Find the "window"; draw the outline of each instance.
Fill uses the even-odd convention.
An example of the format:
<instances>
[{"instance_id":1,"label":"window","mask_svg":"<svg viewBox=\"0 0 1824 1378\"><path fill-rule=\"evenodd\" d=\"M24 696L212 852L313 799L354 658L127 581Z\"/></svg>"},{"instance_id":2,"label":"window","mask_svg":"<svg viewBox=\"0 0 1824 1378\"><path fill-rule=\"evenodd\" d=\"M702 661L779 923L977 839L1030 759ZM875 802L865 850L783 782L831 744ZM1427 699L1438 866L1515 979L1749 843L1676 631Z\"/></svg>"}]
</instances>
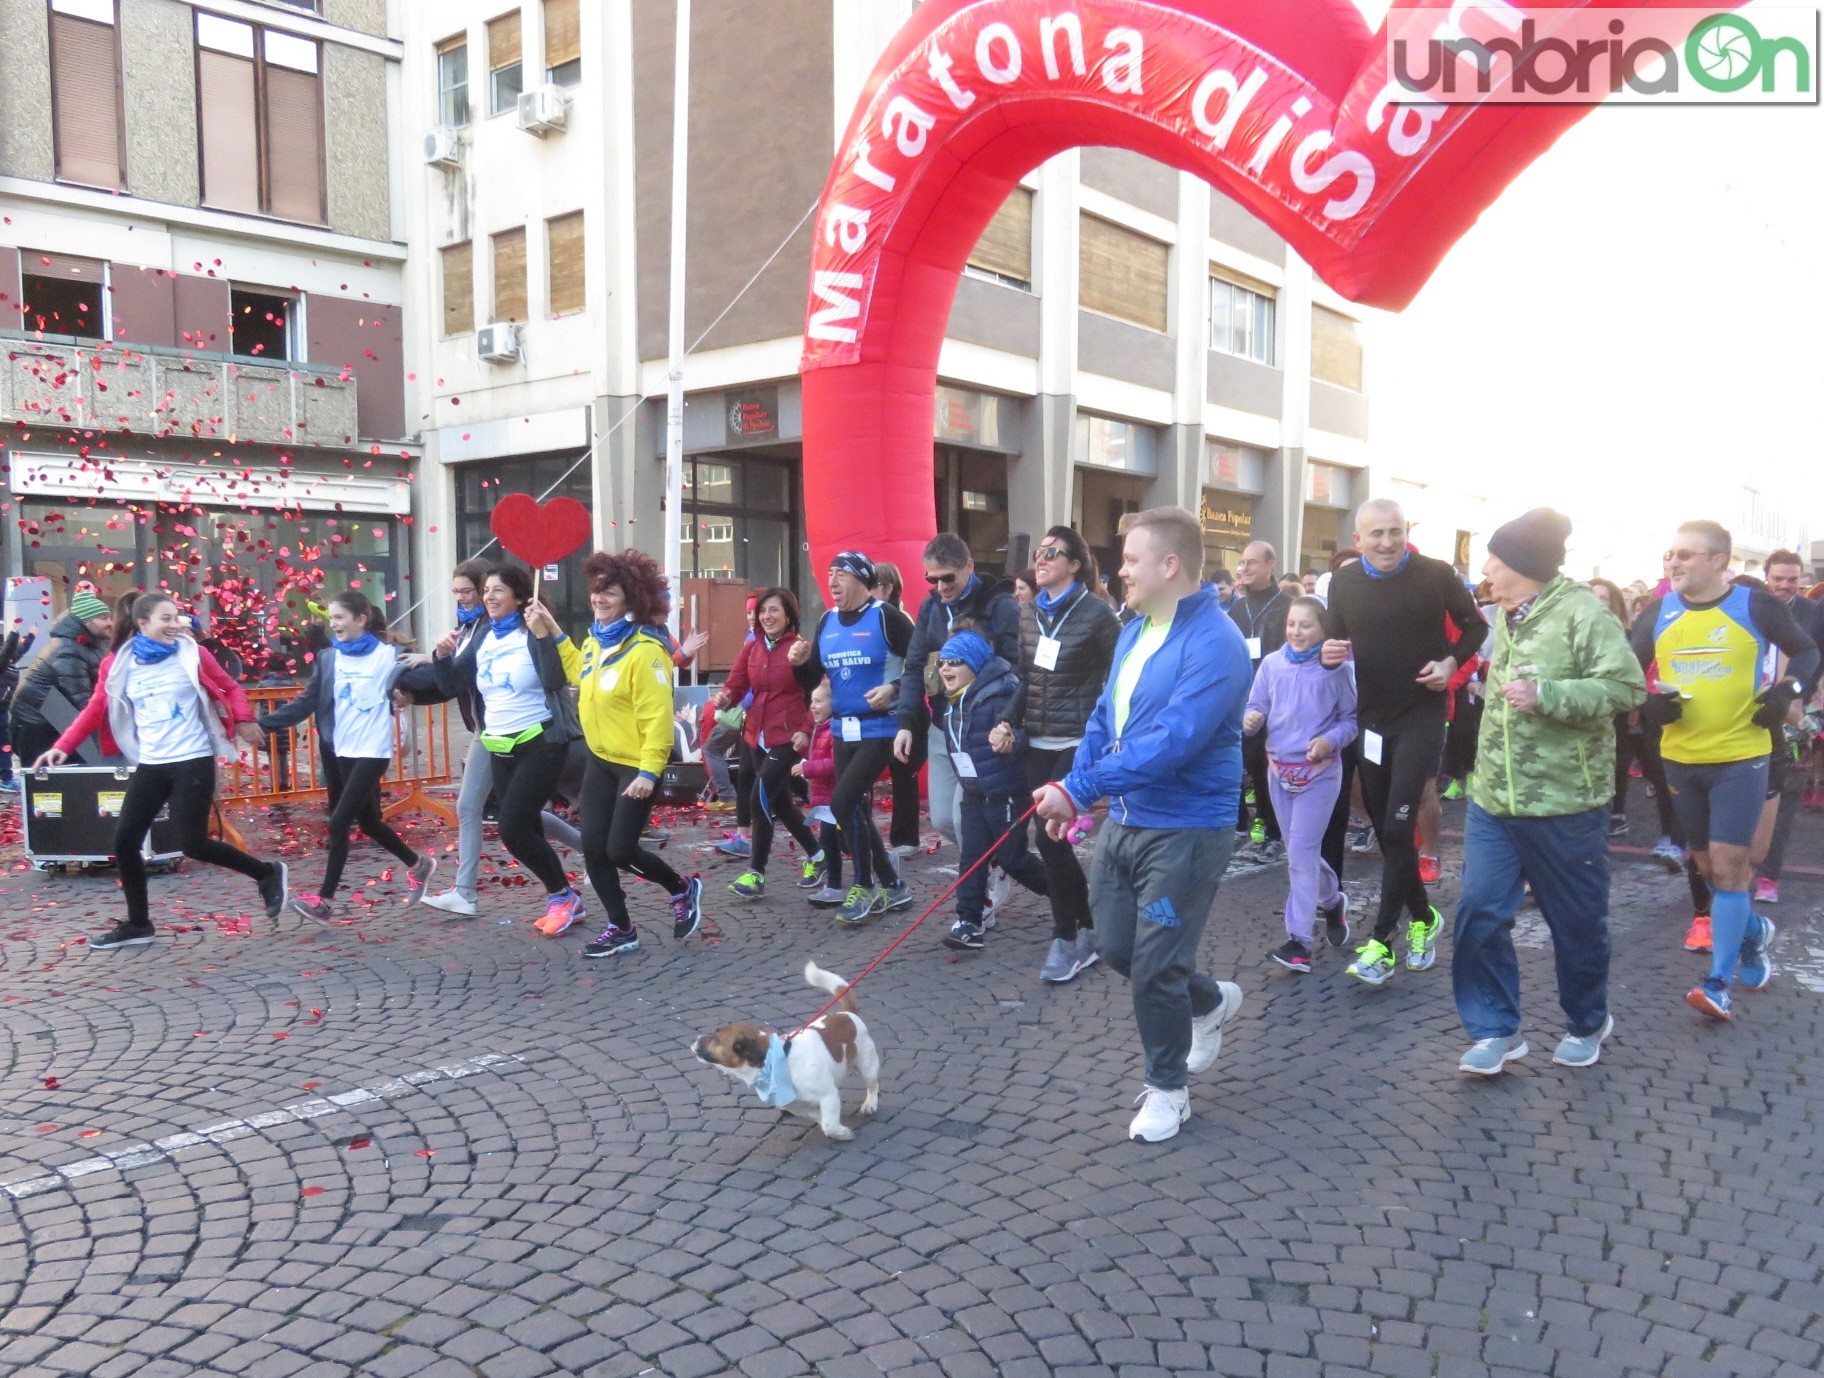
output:
<instances>
[{"instance_id":1,"label":"window","mask_svg":"<svg viewBox=\"0 0 1824 1378\"><path fill-rule=\"evenodd\" d=\"M99 341L105 339L106 264L97 260L23 250L21 254L22 328L38 334Z\"/></svg>"},{"instance_id":2,"label":"window","mask_svg":"<svg viewBox=\"0 0 1824 1378\"><path fill-rule=\"evenodd\" d=\"M311 224L325 220L322 109L318 44L309 40L200 12L196 16L204 205L216 208L262 214Z\"/></svg>"},{"instance_id":3,"label":"window","mask_svg":"<svg viewBox=\"0 0 1824 1378\"><path fill-rule=\"evenodd\" d=\"M578 0L544 0L543 12L544 20L546 81L562 86L573 86L580 83L582 76L579 9Z\"/></svg>"},{"instance_id":4,"label":"window","mask_svg":"<svg viewBox=\"0 0 1824 1378\"><path fill-rule=\"evenodd\" d=\"M465 242L441 248L443 320L443 335L450 336L468 333L474 330L472 243Z\"/></svg>"},{"instance_id":5,"label":"window","mask_svg":"<svg viewBox=\"0 0 1824 1378\"><path fill-rule=\"evenodd\" d=\"M233 354L265 360L288 361L299 357L303 352L295 347L301 336L295 328L299 301L290 293L235 287L230 292L230 349Z\"/></svg>"},{"instance_id":6,"label":"window","mask_svg":"<svg viewBox=\"0 0 1824 1378\"><path fill-rule=\"evenodd\" d=\"M1026 188L1016 187L987 226L968 258L967 268L976 275L1024 290L1030 290L1032 282L1032 223L1033 193Z\"/></svg>"},{"instance_id":7,"label":"window","mask_svg":"<svg viewBox=\"0 0 1824 1378\"><path fill-rule=\"evenodd\" d=\"M524 321L528 318L526 262L526 231L521 227L492 236L494 291L492 321Z\"/></svg>"},{"instance_id":8,"label":"window","mask_svg":"<svg viewBox=\"0 0 1824 1378\"><path fill-rule=\"evenodd\" d=\"M1270 365L1275 364L1275 296L1272 287L1241 276L1211 276L1211 323L1210 348Z\"/></svg>"},{"instance_id":9,"label":"window","mask_svg":"<svg viewBox=\"0 0 1824 1378\"><path fill-rule=\"evenodd\" d=\"M440 123L454 127L466 125L469 119L467 46L465 36L456 36L437 44L438 118Z\"/></svg>"},{"instance_id":10,"label":"window","mask_svg":"<svg viewBox=\"0 0 1824 1378\"><path fill-rule=\"evenodd\" d=\"M1358 391L1363 388L1363 354L1357 322L1341 313L1317 305L1313 309L1312 378Z\"/></svg>"},{"instance_id":11,"label":"window","mask_svg":"<svg viewBox=\"0 0 1824 1378\"><path fill-rule=\"evenodd\" d=\"M1167 329L1168 270L1169 246L1123 227L1087 214L1080 217L1079 306L1162 332Z\"/></svg>"},{"instance_id":12,"label":"window","mask_svg":"<svg viewBox=\"0 0 1824 1378\"><path fill-rule=\"evenodd\" d=\"M51 0L50 45L56 176L63 181L110 189L125 188L121 131L122 82L114 0Z\"/></svg>"},{"instance_id":13,"label":"window","mask_svg":"<svg viewBox=\"0 0 1824 1378\"><path fill-rule=\"evenodd\" d=\"M547 243L549 290L549 314L553 317L581 311L585 308L585 257L583 212L579 211L547 221Z\"/></svg>"},{"instance_id":14,"label":"window","mask_svg":"<svg viewBox=\"0 0 1824 1378\"><path fill-rule=\"evenodd\" d=\"M681 551L684 577L735 578L757 587L773 585L794 587L798 570L793 472L788 465L749 456L706 455L685 457L682 492Z\"/></svg>"},{"instance_id":15,"label":"window","mask_svg":"<svg viewBox=\"0 0 1824 1378\"><path fill-rule=\"evenodd\" d=\"M516 10L488 22L487 26L490 85L490 114L499 114L516 108L517 99L523 88L521 33L520 13Z\"/></svg>"}]
</instances>

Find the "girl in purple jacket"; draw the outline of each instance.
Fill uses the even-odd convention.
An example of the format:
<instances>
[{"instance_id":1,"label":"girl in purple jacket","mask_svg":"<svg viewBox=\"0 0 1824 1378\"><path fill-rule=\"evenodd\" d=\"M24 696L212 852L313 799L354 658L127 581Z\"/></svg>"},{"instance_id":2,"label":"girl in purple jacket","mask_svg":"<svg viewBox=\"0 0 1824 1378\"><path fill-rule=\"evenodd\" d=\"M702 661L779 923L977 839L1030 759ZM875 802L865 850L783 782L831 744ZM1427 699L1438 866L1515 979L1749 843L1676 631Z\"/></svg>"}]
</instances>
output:
<instances>
[{"instance_id":1,"label":"girl in purple jacket","mask_svg":"<svg viewBox=\"0 0 1824 1378\"><path fill-rule=\"evenodd\" d=\"M1288 853L1289 890L1284 917L1289 939L1270 954L1272 960L1296 972L1310 973L1316 913L1323 912L1329 945L1340 948L1348 944L1347 900L1331 867L1321 857L1321 845L1342 781L1340 753L1357 735L1355 682L1352 663L1327 670L1318 656L1327 634L1325 605L1315 597L1299 597L1288 609L1285 646L1262 659L1254 679L1242 728L1247 735L1266 729L1269 790Z\"/></svg>"}]
</instances>

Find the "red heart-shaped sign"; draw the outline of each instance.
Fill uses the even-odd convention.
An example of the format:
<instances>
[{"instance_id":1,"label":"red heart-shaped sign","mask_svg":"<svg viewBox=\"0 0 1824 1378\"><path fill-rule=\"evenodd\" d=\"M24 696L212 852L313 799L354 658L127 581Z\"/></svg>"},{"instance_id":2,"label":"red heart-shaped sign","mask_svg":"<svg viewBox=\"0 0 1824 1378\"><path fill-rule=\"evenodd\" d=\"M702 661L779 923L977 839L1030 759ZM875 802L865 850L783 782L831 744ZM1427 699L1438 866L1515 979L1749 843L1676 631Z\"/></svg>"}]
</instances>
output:
<instances>
[{"instance_id":1,"label":"red heart-shaped sign","mask_svg":"<svg viewBox=\"0 0 1824 1378\"><path fill-rule=\"evenodd\" d=\"M572 498L558 497L541 504L528 494L516 493L501 499L490 514L490 527L503 548L535 569L560 562L590 542L593 532L593 520L587 508Z\"/></svg>"}]
</instances>

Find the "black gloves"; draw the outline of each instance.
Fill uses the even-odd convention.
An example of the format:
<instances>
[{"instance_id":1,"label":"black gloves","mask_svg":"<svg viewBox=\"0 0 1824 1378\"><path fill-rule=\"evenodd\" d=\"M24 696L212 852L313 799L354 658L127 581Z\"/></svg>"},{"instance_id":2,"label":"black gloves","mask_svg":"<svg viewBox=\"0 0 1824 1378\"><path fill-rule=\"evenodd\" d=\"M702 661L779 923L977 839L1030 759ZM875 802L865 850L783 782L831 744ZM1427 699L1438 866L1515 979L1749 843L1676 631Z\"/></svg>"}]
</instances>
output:
<instances>
[{"instance_id":1,"label":"black gloves","mask_svg":"<svg viewBox=\"0 0 1824 1378\"><path fill-rule=\"evenodd\" d=\"M1773 685L1756 698L1756 702L1759 706L1752 719L1753 725L1775 731L1785 724L1791 706L1797 697L1799 687L1794 681L1784 680Z\"/></svg>"},{"instance_id":2,"label":"black gloves","mask_svg":"<svg viewBox=\"0 0 1824 1378\"><path fill-rule=\"evenodd\" d=\"M1678 693L1674 692L1650 694L1640 710L1641 722L1656 727L1663 727L1679 720L1682 715L1683 703Z\"/></svg>"}]
</instances>

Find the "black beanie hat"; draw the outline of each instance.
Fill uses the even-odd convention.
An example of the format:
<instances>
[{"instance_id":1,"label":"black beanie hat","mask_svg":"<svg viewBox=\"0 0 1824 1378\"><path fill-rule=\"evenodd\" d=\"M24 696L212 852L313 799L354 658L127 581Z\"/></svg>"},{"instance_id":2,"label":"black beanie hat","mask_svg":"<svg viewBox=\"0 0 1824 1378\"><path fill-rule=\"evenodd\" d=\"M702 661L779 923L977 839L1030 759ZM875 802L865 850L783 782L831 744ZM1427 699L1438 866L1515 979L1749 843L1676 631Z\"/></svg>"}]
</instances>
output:
<instances>
[{"instance_id":1,"label":"black beanie hat","mask_svg":"<svg viewBox=\"0 0 1824 1378\"><path fill-rule=\"evenodd\" d=\"M1518 573L1529 579L1542 583L1548 582L1558 575L1566 557L1566 542L1571 530L1570 520L1550 508L1536 508L1499 527L1488 540L1488 551Z\"/></svg>"}]
</instances>

